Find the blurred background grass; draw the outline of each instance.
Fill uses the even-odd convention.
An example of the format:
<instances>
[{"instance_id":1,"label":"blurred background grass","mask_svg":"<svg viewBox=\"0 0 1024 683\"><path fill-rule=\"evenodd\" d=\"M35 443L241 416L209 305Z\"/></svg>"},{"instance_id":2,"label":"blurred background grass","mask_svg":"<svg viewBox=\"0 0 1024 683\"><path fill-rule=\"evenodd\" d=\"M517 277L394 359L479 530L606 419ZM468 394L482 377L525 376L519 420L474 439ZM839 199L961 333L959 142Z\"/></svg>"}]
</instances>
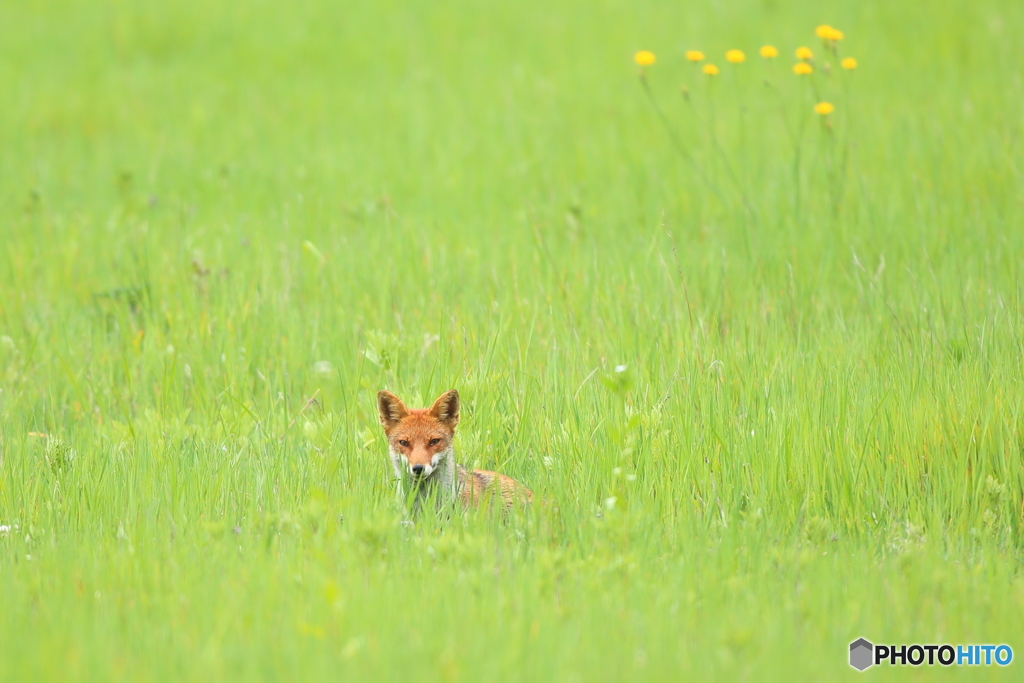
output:
<instances>
[{"instance_id":1,"label":"blurred background grass","mask_svg":"<svg viewBox=\"0 0 1024 683\"><path fill-rule=\"evenodd\" d=\"M493 4L463 0L419 4L30 2L0 8L0 391L0 619L2 679L180 680L360 677L430 680L795 679L845 677L848 642L1017 642L1024 598L1020 577L1022 496L1020 76L1012 39L1024 25L1024 9L1012 2L834 2L810 10L795 2ZM457 447L462 461L514 475L558 505L504 524L485 515L400 527L372 396L384 386L419 405L456 386L467 402ZM812 29L823 22L842 28L859 69L826 77L818 54L815 82L836 104L833 144L811 110L815 98L789 69L797 45L821 51ZM631 55L640 48L658 53L647 79L681 138L724 197L721 201L674 150L639 86ZM840 202L828 192L827 145L849 154ZM724 71L711 85L684 60L685 49L703 49ZM801 132L800 204L782 111ZM724 167L729 159L757 215L745 211ZM782 51L772 73L755 53L764 42ZM726 69L727 48L745 49L749 61Z\"/></svg>"}]
</instances>

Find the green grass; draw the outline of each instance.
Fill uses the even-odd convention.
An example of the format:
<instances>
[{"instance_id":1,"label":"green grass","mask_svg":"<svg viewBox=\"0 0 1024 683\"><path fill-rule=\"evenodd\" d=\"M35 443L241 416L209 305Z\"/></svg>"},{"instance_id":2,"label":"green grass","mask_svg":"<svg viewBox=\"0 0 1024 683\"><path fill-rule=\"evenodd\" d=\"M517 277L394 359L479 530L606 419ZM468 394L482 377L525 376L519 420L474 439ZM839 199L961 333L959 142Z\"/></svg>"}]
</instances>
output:
<instances>
[{"instance_id":1,"label":"green grass","mask_svg":"<svg viewBox=\"0 0 1024 683\"><path fill-rule=\"evenodd\" d=\"M326 3L38 2L0 7L0 526L0 680L406 680L485 681L959 679L1011 680L1017 668L875 670L859 675L846 665L848 642L862 635L876 642L1008 643L1024 656L1024 393L1022 384L1024 189L1019 48L1024 6L1010 0L829 2L815 12L792 0L709 3L537 2ZM419 406L455 386L465 401L456 449L463 463L505 471L551 503L508 521L480 514L401 526L373 397L383 387ZM797 45L822 50L813 27L826 22L843 29L858 70L812 76L817 92L789 71ZM675 148L637 80L636 49L658 53L647 82L694 166ZM703 49L723 71L712 83L682 58L685 49ZM779 46L770 90L757 47ZM811 109L819 98L835 103L831 133ZM731 68L721 55L742 47L749 61Z\"/></svg>"}]
</instances>

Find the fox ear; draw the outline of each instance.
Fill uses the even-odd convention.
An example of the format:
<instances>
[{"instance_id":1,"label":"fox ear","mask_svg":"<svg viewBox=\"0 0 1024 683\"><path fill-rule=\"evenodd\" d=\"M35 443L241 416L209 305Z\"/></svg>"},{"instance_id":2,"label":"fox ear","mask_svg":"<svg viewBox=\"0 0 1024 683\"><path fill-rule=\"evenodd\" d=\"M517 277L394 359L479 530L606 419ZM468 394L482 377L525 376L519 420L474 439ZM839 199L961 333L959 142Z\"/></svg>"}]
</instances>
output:
<instances>
[{"instance_id":1,"label":"fox ear","mask_svg":"<svg viewBox=\"0 0 1024 683\"><path fill-rule=\"evenodd\" d=\"M405 417L410 413L404 404L397 396L390 392L381 390L378 394L378 407L380 423L387 432L396 425Z\"/></svg>"},{"instance_id":2,"label":"fox ear","mask_svg":"<svg viewBox=\"0 0 1024 683\"><path fill-rule=\"evenodd\" d=\"M453 389L443 394L437 398L429 410L429 414L448 426L453 429L458 424L459 418L460 401L458 392Z\"/></svg>"}]
</instances>

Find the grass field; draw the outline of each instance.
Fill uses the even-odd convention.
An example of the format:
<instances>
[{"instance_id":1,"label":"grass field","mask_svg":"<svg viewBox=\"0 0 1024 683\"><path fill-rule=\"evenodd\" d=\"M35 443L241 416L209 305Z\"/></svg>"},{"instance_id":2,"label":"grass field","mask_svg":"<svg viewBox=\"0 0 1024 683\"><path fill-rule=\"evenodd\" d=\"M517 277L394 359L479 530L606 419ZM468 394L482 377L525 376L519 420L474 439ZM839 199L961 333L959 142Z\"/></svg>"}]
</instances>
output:
<instances>
[{"instance_id":1,"label":"grass field","mask_svg":"<svg viewBox=\"0 0 1024 683\"><path fill-rule=\"evenodd\" d=\"M430 3L34 1L0 3L0 681L187 681L244 680L557 681L943 679L1015 680L1021 666L850 669L847 644L861 635L877 643L1008 643L1024 656L1024 300L1024 137L1019 46L1024 6L1012 0L862 1L733 0L701 3L439 0ZM456 446L462 462L509 473L550 503L508 519L480 513L402 526L374 400L383 387L420 406L454 386L465 401ZM813 32L823 22L844 30L838 56L858 58L856 70L841 69ZM799 45L815 51L812 75L791 73ZM707 77L683 54L701 49L721 72ZM658 58L646 71L647 96L632 55L647 48ZM742 65L724 61L730 47L747 53ZM782 53L772 61L757 54L767 42ZM826 118L813 111L820 100L836 107Z\"/></svg>"}]
</instances>

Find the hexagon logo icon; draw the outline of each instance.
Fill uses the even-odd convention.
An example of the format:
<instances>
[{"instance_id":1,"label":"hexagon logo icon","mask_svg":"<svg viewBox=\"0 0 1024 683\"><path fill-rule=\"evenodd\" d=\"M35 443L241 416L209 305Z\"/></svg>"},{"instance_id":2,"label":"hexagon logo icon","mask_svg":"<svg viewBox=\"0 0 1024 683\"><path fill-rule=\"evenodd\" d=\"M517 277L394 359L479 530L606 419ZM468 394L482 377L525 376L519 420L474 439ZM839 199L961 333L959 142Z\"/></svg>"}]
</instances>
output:
<instances>
[{"instance_id":1,"label":"hexagon logo icon","mask_svg":"<svg viewBox=\"0 0 1024 683\"><path fill-rule=\"evenodd\" d=\"M873 644L864 638L860 638L850 644L849 665L859 671L863 671L873 665Z\"/></svg>"}]
</instances>

